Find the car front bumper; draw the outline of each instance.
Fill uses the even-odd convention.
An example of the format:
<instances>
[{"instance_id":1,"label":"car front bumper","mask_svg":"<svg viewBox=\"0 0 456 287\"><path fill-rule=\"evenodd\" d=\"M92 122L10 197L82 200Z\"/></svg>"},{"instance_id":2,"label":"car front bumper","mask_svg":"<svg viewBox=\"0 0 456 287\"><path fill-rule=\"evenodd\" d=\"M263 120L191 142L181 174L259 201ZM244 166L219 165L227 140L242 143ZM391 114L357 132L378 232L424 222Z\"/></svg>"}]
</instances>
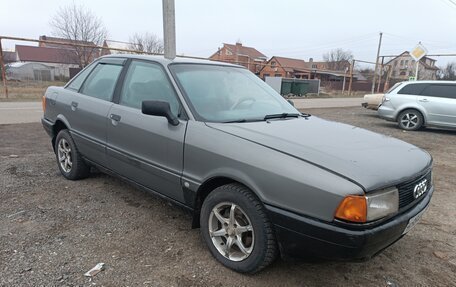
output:
<instances>
[{"instance_id":1,"label":"car front bumper","mask_svg":"<svg viewBox=\"0 0 456 287\"><path fill-rule=\"evenodd\" d=\"M359 260L368 259L374 256L401 238L409 222L422 214L429 204L434 188L435 187L431 187L424 197L415 206L392 218L370 227L368 226L364 227L360 226L353 228L338 224L328 223L295 214L272 206L266 205L270 217L275 226L276 233L282 257L285 258L297 258L316 257L335 260Z\"/></svg>"}]
</instances>

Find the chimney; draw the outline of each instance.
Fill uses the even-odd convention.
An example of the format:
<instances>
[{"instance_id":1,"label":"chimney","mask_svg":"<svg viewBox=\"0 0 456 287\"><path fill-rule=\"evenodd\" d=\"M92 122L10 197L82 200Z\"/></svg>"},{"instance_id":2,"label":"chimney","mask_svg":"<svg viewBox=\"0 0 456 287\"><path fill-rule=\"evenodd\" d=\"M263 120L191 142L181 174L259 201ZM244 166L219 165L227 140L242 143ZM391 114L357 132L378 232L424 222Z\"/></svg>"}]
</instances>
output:
<instances>
[{"instance_id":1,"label":"chimney","mask_svg":"<svg viewBox=\"0 0 456 287\"><path fill-rule=\"evenodd\" d=\"M40 41L47 41L46 40L46 36L44 35L40 36L39 37L39 41L40 39L39 45L37 46L41 47L45 47L47 45L44 43Z\"/></svg>"},{"instance_id":2,"label":"chimney","mask_svg":"<svg viewBox=\"0 0 456 287\"><path fill-rule=\"evenodd\" d=\"M242 43L238 40L236 43L236 52L235 50L236 56L236 64L239 64L239 56L240 50L242 46Z\"/></svg>"},{"instance_id":3,"label":"chimney","mask_svg":"<svg viewBox=\"0 0 456 287\"><path fill-rule=\"evenodd\" d=\"M313 58L309 58L309 62L312 63L313 62Z\"/></svg>"}]
</instances>

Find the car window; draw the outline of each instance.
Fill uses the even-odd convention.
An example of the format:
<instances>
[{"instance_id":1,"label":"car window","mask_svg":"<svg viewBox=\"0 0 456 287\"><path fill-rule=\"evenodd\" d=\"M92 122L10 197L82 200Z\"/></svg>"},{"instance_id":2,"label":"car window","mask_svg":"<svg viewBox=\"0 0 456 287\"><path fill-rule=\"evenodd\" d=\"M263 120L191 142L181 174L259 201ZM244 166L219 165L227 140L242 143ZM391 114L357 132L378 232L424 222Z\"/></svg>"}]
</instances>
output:
<instances>
[{"instance_id":1,"label":"car window","mask_svg":"<svg viewBox=\"0 0 456 287\"><path fill-rule=\"evenodd\" d=\"M79 91L80 88L86 78L90 73L96 65L97 64L91 64L85 68L74 77L71 81L66 87L67 88L75 91Z\"/></svg>"},{"instance_id":2,"label":"car window","mask_svg":"<svg viewBox=\"0 0 456 287\"><path fill-rule=\"evenodd\" d=\"M398 94L403 94L416 95L420 95L424 88L425 88L430 84L422 83L412 83L414 84L409 84L404 86L401 90L398 91Z\"/></svg>"},{"instance_id":3,"label":"car window","mask_svg":"<svg viewBox=\"0 0 456 287\"><path fill-rule=\"evenodd\" d=\"M390 88L385 94L389 94L394 90L400 86L400 85L404 83L402 82L398 82L400 83L397 83Z\"/></svg>"},{"instance_id":4,"label":"car window","mask_svg":"<svg viewBox=\"0 0 456 287\"><path fill-rule=\"evenodd\" d=\"M147 100L164 101L169 103L173 114L178 115L179 105L176 94L169 81L163 69L160 65L148 62L140 61L132 61L126 75L122 90L119 104L135 108L141 109L142 102Z\"/></svg>"},{"instance_id":5,"label":"car window","mask_svg":"<svg viewBox=\"0 0 456 287\"><path fill-rule=\"evenodd\" d=\"M436 84L432 84L427 87L423 90L421 94L424 96L440 97L456 99L456 85L448 85Z\"/></svg>"},{"instance_id":6,"label":"car window","mask_svg":"<svg viewBox=\"0 0 456 287\"><path fill-rule=\"evenodd\" d=\"M115 87L116 83L122 69L122 65L107 64L103 63L99 63L93 70L88 77L83 86L81 93L85 95L95 97L107 101L111 101L112 97Z\"/></svg>"}]
</instances>

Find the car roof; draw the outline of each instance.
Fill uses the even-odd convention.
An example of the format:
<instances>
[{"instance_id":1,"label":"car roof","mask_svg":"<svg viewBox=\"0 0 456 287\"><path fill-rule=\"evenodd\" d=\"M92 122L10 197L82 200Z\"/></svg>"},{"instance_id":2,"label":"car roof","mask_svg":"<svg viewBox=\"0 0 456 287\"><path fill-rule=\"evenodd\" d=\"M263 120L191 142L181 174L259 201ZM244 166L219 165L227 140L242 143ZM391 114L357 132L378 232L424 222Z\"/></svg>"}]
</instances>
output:
<instances>
[{"instance_id":1,"label":"car roof","mask_svg":"<svg viewBox=\"0 0 456 287\"><path fill-rule=\"evenodd\" d=\"M447 81L441 80L420 80L416 81L406 81L401 83L408 85L409 84L417 83L432 84L456 84L456 81L451 81L445 80Z\"/></svg>"},{"instance_id":2,"label":"car roof","mask_svg":"<svg viewBox=\"0 0 456 287\"><path fill-rule=\"evenodd\" d=\"M168 59L161 55L152 55L130 54L116 54L114 55L108 55L100 57L100 59L105 58L125 58L138 59L154 61L158 62L165 66L169 64L176 63L200 64L219 65L235 67L240 67L245 68L242 66L224 62L214 61L206 59L194 57L177 56L176 58L172 59Z\"/></svg>"}]
</instances>

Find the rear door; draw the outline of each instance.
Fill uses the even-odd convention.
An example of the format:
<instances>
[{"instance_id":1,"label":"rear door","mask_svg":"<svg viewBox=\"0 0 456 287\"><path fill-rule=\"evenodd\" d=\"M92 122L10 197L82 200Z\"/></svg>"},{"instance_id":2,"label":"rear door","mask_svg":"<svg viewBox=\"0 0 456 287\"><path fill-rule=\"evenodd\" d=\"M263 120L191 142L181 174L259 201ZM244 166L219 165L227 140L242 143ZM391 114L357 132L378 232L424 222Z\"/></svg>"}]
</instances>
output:
<instances>
[{"instance_id":1,"label":"rear door","mask_svg":"<svg viewBox=\"0 0 456 287\"><path fill-rule=\"evenodd\" d=\"M426 108L427 113L429 118L428 123L446 126L456 127L456 85L452 84L441 84L437 83L435 84L431 84L422 91L420 96L418 100L421 105Z\"/></svg>"},{"instance_id":2,"label":"rear door","mask_svg":"<svg viewBox=\"0 0 456 287\"><path fill-rule=\"evenodd\" d=\"M186 117L182 110L180 102L163 66L154 62L138 60L132 60L125 75L122 87L117 99L108 114L107 154L110 168L114 171L142 185L176 200L184 202L180 180L183 168L183 161L184 139L187 124ZM169 102L172 111L180 120L180 124L176 126L170 125L165 117L161 117L141 114L141 105L143 100L157 100Z\"/></svg>"},{"instance_id":3,"label":"rear door","mask_svg":"<svg viewBox=\"0 0 456 287\"><path fill-rule=\"evenodd\" d=\"M107 117L109 110L113 104L111 100L120 74L126 59L103 59L97 62L89 74L84 80L78 92L74 91L70 101L67 104L69 108L66 114L70 123L72 136L79 150L85 157L102 165L106 166L106 139Z\"/></svg>"}]
</instances>

